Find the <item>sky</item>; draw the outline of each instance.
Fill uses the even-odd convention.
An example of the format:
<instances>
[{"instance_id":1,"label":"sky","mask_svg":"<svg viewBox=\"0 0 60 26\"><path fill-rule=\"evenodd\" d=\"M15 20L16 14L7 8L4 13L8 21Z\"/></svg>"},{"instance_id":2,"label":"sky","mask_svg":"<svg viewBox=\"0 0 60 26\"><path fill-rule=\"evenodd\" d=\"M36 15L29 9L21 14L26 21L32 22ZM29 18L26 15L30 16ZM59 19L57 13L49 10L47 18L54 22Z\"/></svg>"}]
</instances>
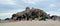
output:
<instances>
[{"instance_id":1,"label":"sky","mask_svg":"<svg viewBox=\"0 0 60 26\"><path fill-rule=\"evenodd\" d=\"M31 8L34 7L34 8L38 8L43 10L48 14L52 15L56 15L60 16L60 0L0 0L0 19L11 18L12 14L19 12L24 11L27 6Z\"/></svg>"}]
</instances>

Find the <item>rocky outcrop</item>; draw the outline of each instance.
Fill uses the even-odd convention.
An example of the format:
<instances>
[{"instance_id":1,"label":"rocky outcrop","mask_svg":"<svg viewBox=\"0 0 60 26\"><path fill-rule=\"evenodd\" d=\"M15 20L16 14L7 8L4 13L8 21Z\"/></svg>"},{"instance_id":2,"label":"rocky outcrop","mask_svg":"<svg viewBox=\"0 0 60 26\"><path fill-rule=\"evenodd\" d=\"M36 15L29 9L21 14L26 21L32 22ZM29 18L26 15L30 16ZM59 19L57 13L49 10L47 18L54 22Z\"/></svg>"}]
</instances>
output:
<instances>
[{"instance_id":1,"label":"rocky outcrop","mask_svg":"<svg viewBox=\"0 0 60 26\"><path fill-rule=\"evenodd\" d=\"M60 16L54 15L53 14L50 18L55 21L55 20L59 20L60 22Z\"/></svg>"},{"instance_id":2,"label":"rocky outcrop","mask_svg":"<svg viewBox=\"0 0 60 26\"><path fill-rule=\"evenodd\" d=\"M45 18L43 17L47 17L47 13L46 13L42 10L35 8L30 9L29 7L26 7L26 10L21 12L17 12L16 14L13 14L11 19L16 20L27 20L31 19L34 20L35 18L40 19Z\"/></svg>"},{"instance_id":3,"label":"rocky outcrop","mask_svg":"<svg viewBox=\"0 0 60 26\"><path fill-rule=\"evenodd\" d=\"M10 18L6 18L5 20L10 20Z\"/></svg>"}]
</instances>

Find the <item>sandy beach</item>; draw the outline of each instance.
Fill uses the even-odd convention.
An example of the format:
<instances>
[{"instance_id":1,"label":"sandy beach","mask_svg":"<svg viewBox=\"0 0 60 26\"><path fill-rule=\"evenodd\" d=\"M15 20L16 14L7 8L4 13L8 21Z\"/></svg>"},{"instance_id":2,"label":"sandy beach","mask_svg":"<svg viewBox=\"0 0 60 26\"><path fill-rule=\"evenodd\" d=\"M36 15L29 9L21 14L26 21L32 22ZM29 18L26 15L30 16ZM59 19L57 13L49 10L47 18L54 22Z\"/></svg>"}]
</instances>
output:
<instances>
[{"instance_id":1,"label":"sandy beach","mask_svg":"<svg viewBox=\"0 0 60 26\"><path fill-rule=\"evenodd\" d=\"M60 26L60 22L56 20L56 21L51 20L45 21L38 21L32 20L34 21L20 21L14 22L4 23L0 23L0 26Z\"/></svg>"}]
</instances>

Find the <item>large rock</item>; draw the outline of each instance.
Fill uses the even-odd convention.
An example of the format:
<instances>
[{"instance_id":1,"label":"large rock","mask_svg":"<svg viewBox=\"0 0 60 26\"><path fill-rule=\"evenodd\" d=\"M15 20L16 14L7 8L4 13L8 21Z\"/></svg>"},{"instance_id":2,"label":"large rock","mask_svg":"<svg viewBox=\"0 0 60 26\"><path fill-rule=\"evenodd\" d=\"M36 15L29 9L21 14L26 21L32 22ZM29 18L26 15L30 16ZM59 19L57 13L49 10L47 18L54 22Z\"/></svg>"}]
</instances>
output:
<instances>
[{"instance_id":1,"label":"large rock","mask_svg":"<svg viewBox=\"0 0 60 26\"><path fill-rule=\"evenodd\" d=\"M29 7L26 7L26 10L21 12L17 12L17 13L12 15L12 19L15 19L13 18L17 19L26 19L26 20L38 18L40 17L45 18L43 17L47 16L47 13L46 13L42 10L35 8L30 9ZM18 18L16 18L16 17L17 17ZM40 18L40 19L41 19L42 18Z\"/></svg>"},{"instance_id":2,"label":"large rock","mask_svg":"<svg viewBox=\"0 0 60 26\"><path fill-rule=\"evenodd\" d=\"M55 20L59 20L60 22L60 16L54 15L53 14L50 18L54 20L55 22Z\"/></svg>"}]
</instances>

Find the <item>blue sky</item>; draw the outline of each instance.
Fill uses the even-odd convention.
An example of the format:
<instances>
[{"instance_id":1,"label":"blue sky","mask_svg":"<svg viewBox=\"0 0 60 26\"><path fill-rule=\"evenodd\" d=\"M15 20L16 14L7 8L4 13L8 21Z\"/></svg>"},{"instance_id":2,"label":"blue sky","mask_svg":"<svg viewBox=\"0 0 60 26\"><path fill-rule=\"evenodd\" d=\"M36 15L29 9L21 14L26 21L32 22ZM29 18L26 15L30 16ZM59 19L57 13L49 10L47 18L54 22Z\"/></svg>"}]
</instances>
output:
<instances>
[{"instance_id":1,"label":"blue sky","mask_svg":"<svg viewBox=\"0 0 60 26\"><path fill-rule=\"evenodd\" d=\"M25 7L29 6L29 7L33 8L32 7L41 9L45 11L47 13L52 15L56 15L60 16L60 0L0 0L0 19L11 18L11 15L17 12L20 12L25 10Z\"/></svg>"}]
</instances>

